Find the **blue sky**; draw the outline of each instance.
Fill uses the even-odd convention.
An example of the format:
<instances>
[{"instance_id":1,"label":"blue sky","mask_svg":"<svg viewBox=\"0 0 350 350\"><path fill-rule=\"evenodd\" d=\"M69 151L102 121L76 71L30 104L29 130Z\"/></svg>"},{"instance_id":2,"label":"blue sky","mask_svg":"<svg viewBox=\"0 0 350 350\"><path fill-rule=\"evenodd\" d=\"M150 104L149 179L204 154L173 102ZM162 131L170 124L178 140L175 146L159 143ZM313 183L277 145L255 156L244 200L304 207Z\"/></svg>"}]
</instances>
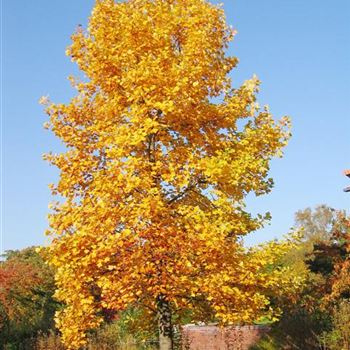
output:
<instances>
[{"instance_id":1,"label":"blue sky","mask_svg":"<svg viewBox=\"0 0 350 350\"><path fill-rule=\"evenodd\" d=\"M268 104L276 118L286 115L291 116L293 123L293 136L283 158L273 161L271 171L276 184L273 192L267 196L256 198L248 197L248 209L254 213L270 211L273 218L270 226L251 235L246 241L251 244L282 236L292 226L295 210L324 203L337 208L349 209L350 195L341 191L350 183L341 172L350 166L350 2L346 0L323 1L315 0L224 0L228 23L239 31L228 52L240 58L240 64L232 74L235 87L255 73L263 81L259 100L261 104ZM50 196L47 184L56 180L57 172L41 159L45 151L59 150L60 145L53 135L43 129L42 125L46 118L38 101L40 96L48 94L54 102L66 102L74 93L66 77L77 72L76 68L64 54L72 33L78 24L85 26L93 4L92 0L31 1L19 0L5 0L3 4L2 65L3 70L2 85L3 89L2 124L2 181L2 219L3 249L16 249L47 242L44 233L47 224L46 218Z\"/></svg>"}]
</instances>

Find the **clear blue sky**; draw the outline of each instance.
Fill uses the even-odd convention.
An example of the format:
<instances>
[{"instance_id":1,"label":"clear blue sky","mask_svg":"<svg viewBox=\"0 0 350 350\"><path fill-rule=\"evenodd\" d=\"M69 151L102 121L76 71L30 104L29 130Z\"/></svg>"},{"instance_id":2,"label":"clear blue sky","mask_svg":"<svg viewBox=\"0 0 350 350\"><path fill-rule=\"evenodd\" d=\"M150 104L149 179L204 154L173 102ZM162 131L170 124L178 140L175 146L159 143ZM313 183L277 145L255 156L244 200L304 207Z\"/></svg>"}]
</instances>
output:
<instances>
[{"instance_id":1,"label":"clear blue sky","mask_svg":"<svg viewBox=\"0 0 350 350\"><path fill-rule=\"evenodd\" d=\"M260 98L261 104L269 104L274 116L291 115L293 122L293 137L286 150L284 159L273 161L271 174L275 180L275 188L269 196L248 199L248 208L254 212L270 211L273 217L271 225L259 232L253 234L248 240L249 244L281 236L292 226L295 210L324 203L337 208L349 209L350 195L341 190L350 183L341 171L350 166L350 4L347 0L322 1L316 0L224 0L228 21L239 32L230 48L230 53L240 58L240 64L232 75L235 86L256 73L263 83ZM56 180L57 172L40 158L43 152L59 149L59 143L53 135L43 129L42 124L47 119L37 101L40 96L48 94L54 102L65 102L74 94L66 77L77 72L76 68L64 54L72 33L78 24L85 25L93 4L92 0L29 1L21 0L3 0L3 53L2 57L3 73L2 81L3 87L3 170L3 217L2 228L4 249L13 249L45 243L46 239L43 233L47 225L46 218L50 196L47 184Z\"/></svg>"}]
</instances>

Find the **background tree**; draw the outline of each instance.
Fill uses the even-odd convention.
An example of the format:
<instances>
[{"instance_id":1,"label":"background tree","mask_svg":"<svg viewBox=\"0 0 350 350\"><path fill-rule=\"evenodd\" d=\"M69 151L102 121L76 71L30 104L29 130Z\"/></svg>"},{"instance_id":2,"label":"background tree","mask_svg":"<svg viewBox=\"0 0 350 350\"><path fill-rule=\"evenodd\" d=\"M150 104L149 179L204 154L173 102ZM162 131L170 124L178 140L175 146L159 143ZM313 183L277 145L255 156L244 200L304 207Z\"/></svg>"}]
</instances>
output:
<instances>
[{"instance_id":1,"label":"background tree","mask_svg":"<svg viewBox=\"0 0 350 350\"><path fill-rule=\"evenodd\" d=\"M287 293L273 298L273 304L278 305L283 311L282 317L273 327L272 333L257 346L258 349L286 349L290 348L303 349L343 349L343 344L347 344L349 331L349 326L347 313L349 309L348 302L350 285L349 280L349 220L345 211L331 208L325 205L320 205L313 209L309 208L297 212L295 218L295 227L303 229L304 237L298 246L292 248L283 258L281 263L289 268L292 273L305 278L305 282L297 294L293 293Z\"/></svg>"},{"instance_id":2,"label":"background tree","mask_svg":"<svg viewBox=\"0 0 350 350\"><path fill-rule=\"evenodd\" d=\"M0 306L1 310L0 329L0 344L3 349L7 343L19 347L22 342L29 341L30 338L35 336L39 331L46 332L54 326L53 317L58 306L57 302L53 300L53 296L55 288L53 271L44 261L42 257L35 251L35 246L18 251L7 251L4 257L6 259L0 263Z\"/></svg>"},{"instance_id":3,"label":"background tree","mask_svg":"<svg viewBox=\"0 0 350 350\"><path fill-rule=\"evenodd\" d=\"M323 308L331 315L332 327L328 331L324 331L320 338L328 349L334 350L339 349L349 349L350 343L350 245L350 221L345 211L336 210L332 227L330 240L327 242L321 242L314 245L313 257L308 261L311 271L323 276L326 282L324 284L322 302Z\"/></svg>"},{"instance_id":4,"label":"background tree","mask_svg":"<svg viewBox=\"0 0 350 350\"><path fill-rule=\"evenodd\" d=\"M320 204L314 208L308 208L300 210L295 213L295 227L303 228L304 232L304 238L305 242L313 244L320 242L326 242L330 240L336 224L339 223L339 211L336 210L324 204Z\"/></svg>"},{"instance_id":5,"label":"background tree","mask_svg":"<svg viewBox=\"0 0 350 350\"><path fill-rule=\"evenodd\" d=\"M60 169L60 179L57 185L52 185L52 192L60 196L60 201L53 203L48 234L52 236L49 260L57 269L57 298L67 305L58 315L57 324L69 349L77 348L86 343L86 331L101 324L104 310L123 310L136 303L158 316L161 348L172 348L172 321L181 319L183 310L191 310L196 320L214 319L224 323L252 322L262 316L273 317L273 311L269 306L269 290L284 287L284 268L268 269L291 243L271 243L267 249L257 248L248 252L242 245L242 236L263 226L265 216L252 217L245 209L244 198L248 193L265 194L271 190L272 181L268 176L270 158L279 155L289 136L287 118L276 124L266 107L261 110L255 100L259 82L256 77L233 89L228 74L237 62L236 58L225 56L225 50L234 33L226 24L223 10L207 1L199 0L131 0L123 2L99 0L94 7L87 31L80 29L72 36L73 43L66 52L79 67L87 79L83 81L71 79L79 94L67 104L53 104L45 100L50 121L47 125L67 146L67 151L61 154L48 154L45 158Z\"/></svg>"}]
</instances>

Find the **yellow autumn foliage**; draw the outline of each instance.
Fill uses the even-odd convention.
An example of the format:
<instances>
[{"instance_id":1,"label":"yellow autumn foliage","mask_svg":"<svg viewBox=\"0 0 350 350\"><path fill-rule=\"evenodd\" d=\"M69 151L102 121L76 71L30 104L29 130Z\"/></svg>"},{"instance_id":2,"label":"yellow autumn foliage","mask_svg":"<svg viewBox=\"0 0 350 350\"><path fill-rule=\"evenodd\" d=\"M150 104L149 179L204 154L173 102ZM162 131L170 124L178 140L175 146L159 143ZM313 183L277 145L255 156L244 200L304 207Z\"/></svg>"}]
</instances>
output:
<instances>
[{"instance_id":1,"label":"yellow autumn foliage","mask_svg":"<svg viewBox=\"0 0 350 350\"><path fill-rule=\"evenodd\" d=\"M237 58L225 56L225 50L235 33L226 25L223 9L204 0L131 0L125 1L97 0L86 31L78 30L72 37L72 43L66 52L83 72L86 80L70 79L78 94L68 104L55 104L43 99L50 119L46 125L68 148L61 154L48 154L44 157L61 171L57 185L51 185L52 194L61 196L51 206L49 235L52 239L48 261L57 268L57 298L67 305L57 316L57 324L68 349L77 349L86 342L86 330L100 326L102 309L123 310L136 303L155 311L157 298L161 295L177 310L193 309L197 318L205 321L208 314L196 306L201 299L210 309L210 314L224 323L250 322L264 316L273 318L275 314L269 305L269 291L291 286L291 277L281 269L266 273L266 266L274 263L293 243L285 242L247 251L242 245L242 237L264 225L264 216L252 217L245 209L244 199L248 193L263 194L270 192L273 183L268 177L270 158L280 155L289 137L288 118L275 122L267 108L261 110L256 101L259 82L255 76L238 88L233 88L228 74L237 63Z\"/></svg>"}]
</instances>

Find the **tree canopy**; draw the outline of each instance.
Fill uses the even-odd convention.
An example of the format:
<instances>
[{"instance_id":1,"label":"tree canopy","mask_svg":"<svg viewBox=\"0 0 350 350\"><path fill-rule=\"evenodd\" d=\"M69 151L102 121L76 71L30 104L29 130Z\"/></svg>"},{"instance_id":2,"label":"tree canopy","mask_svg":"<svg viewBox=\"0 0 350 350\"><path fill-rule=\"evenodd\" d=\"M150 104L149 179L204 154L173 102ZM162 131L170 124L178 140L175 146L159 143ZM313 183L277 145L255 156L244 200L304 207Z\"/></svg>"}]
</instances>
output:
<instances>
[{"instance_id":1,"label":"tree canopy","mask_svg":"<svg viewBox=\"0 0 350 350\"><path fill-rule=\"evenodd\" d=\"M161 335L168 336L171 331L171 313L181 314L182 310L192 310L194 320L215 319L224 323L251 322L263 316L273 318L274 312L269 306L269 291L283 288L290 280L283 268L267 269L291 245L288 241L246 251L241 238L262 226L267 216L261 215L254 217L246 211L244 199L248 193L267 194L274 184L268 176L271 157L279 156L289 137L288 118L276 123L267 108L261 109L255 99L260 80L254 77L235 89L228 74L237 64L237 58L226 56L225 51L235 32L226 24L223 10L207 1L199 0L132 0L121 2L98 0L95 5L86 31L79 27L67 52L87 79L70 79L78 94L67 104L55 104L43 99L50 119L47 125L68 148L61 154L46 154L46 159L60 169L60 181L51 187L54 195L59 195L59 200L51 205L49 236L53 237L48 260L57 270L57 298L67 305L58 315L57 324L69 349L74 349L84 344L86 331L101 324L103 310L122 310L137 303L158 314Z\"/></svg>"}]
</instances>

